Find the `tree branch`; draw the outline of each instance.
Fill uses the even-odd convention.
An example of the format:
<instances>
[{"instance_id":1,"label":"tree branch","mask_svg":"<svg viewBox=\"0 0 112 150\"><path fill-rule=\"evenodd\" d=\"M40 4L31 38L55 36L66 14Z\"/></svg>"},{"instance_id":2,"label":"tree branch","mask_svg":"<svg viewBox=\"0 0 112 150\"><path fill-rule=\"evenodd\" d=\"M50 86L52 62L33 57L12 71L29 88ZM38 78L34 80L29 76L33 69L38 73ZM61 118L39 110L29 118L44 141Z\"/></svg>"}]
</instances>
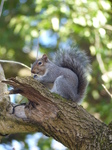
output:
<instances>
[{"instance_id":1,"label":"tree branch","mask_svg":"<svg viewBox=\"0 0 112 150\"><path fill-rule=\"evenodd\" d=\"M15 77L17 78L12 78L8 80L2 81L5 83L12 85L14 88L14 92L18 90L18 93L20 93L24 96L28 98L30 102L24 107L25 113L26 116L29 122L34 123L38 127L38 131L40 131L44 133L44 134L52 137L58 141L62 143L69 148L74 150L81 149L79 150L94 149L105 149L110 148L112 140L110 135L112 135L110 128L106 125L95 118L91 115L85 110L84 110L82 106L80 106L73 102L69 101L66 100L61 97L56 95L57 94L52 94L41 84L35 80L31 77ZM14 115L18 116L18 112Z\"/></svg>"},{"instance_id":2,"label":"tree branch","mask_svg":"<svg viewBox=\"0 0 112 150\"><path fill-rule=\"evenodd\" d=\"M38 127L35 125L29 122L28 121L27 116L26 118L25 109L24 111L25 106L23 105L21 105L17 107L15 107L15 105L10 102L10 99L8 95L4 95L7 93L7 85L1 82L3 80L5 80L5 77L3 69L1 65L0 66L0 141L4 136L4 135L23 132L28 132L26 133L31 132L38 131Z\"/></svg>"}]
</instances>

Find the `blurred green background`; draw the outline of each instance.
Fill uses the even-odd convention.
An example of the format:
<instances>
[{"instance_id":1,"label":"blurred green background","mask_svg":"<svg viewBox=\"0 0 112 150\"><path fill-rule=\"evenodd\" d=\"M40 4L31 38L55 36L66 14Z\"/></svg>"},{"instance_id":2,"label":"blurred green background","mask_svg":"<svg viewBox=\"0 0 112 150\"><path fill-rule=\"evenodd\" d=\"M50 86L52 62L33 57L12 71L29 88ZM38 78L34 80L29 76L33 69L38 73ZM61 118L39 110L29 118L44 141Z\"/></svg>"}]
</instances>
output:
<instances>
[{"instance_id":1,"label":"blurred green background","mask_svg":"<svg viewBox=\"0 0 112 150\"><path fill-rule=\"evenodd\" d=\"M65 48L71 45L77 45L89 55L91 60L92 72L88 79L90 81L87 92L87 96L82 104L85 109L90 113L107 124L112 120L112 99L102 86L103 83L107 89L112 93L112 28L112 0L96 0L98 1L90 0L26 0L6 0L4 3L2 14L0 18L0 59L11 60L19 61L29 66L35 61L36 57L37 41L39 40L40 45L39 52L42 53L47 53L49 56L51 58L56 50L60 48ZM14 140L20 145L20 149L31 149L27 142L29 138L27 137L36 137L34 133L26 135L22 134L14 135L7 137L3 140L4 144L4 149L8 146L14 146ZM30 72L25 68L19 65L4 63L3 66L5 72L6 78L7 78L19 75L20 76L25 76L30 75ZM42 150L46 150L57 149L52 146L52 139L44 137L41 133L37 140L33 140L36 142L35 150L41 149ZM16 101L19 99L16 97ZM40 37L39 34L39 29L40 31Z\"/></svg>"}]
</instances>

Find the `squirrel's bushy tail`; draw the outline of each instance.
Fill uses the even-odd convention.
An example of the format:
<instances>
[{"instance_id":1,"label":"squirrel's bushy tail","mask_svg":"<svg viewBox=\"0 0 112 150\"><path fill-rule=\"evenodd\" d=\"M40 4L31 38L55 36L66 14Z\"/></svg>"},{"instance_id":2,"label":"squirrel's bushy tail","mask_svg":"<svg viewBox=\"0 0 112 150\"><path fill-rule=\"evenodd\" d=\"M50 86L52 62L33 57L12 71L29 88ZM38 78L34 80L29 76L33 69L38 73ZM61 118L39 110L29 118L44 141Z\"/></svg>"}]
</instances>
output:
<instances>
[{"instance_id":1,"label":"squirrel's bushy tail","mask_svg":"<svg viewBox=\"0 0 112 150\"><path fill-rule=\"evenodd\" d=\"M77 75L78 79L78 93L77 91L78 96L76 101L78 102L82 100L81 99L84 97L86 90L86 88L88 84L87 78L87 74L91 71L90 62L88 57L84 51L79 50L79 48L77 47L72 47L74 48L69 48L65 50L61 50L57 51L57 53L55 55L54 59L54 63L58 65L59 66L63 67L68 68L71 70Z\"/></svg>"}]
</instances>

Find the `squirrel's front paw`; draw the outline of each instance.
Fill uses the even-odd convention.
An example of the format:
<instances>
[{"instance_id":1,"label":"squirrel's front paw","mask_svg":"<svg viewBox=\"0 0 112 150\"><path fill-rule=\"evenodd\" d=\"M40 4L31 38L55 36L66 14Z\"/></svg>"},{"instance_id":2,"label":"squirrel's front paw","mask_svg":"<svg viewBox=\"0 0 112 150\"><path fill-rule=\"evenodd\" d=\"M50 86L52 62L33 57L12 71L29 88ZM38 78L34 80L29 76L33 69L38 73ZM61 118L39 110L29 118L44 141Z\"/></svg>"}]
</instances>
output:
<instances>
[{"instance_id":1,"label":"squirrel's front paw","mask_svg":"<svg viewBox=\"0 0 112 150\"><path fill-rule=\"evenodd\" d=\"M33 77L34 79L38 77L39 76L35 75Z\"/></svg>"},{"instance_id":2,"label":"squirrel's front paw","mask_svg":"<svg viewBox=\"0 0 112 150\"><path fill-rule=\"evenodd\" d=\"M41 79L40 78L38 75L34 75L33 78L37 80Z\"/></svg>"},{"instance_id":3,"label":"squirrel's front paw","mask_svg":"<svg viewBox=\"0 0 112 150\"><path fill-rule=\"evenodd\" d=\"M33 78L39 81L40 81L40 77L38 75L34 75Z\"/></svg>"}]
</instances>

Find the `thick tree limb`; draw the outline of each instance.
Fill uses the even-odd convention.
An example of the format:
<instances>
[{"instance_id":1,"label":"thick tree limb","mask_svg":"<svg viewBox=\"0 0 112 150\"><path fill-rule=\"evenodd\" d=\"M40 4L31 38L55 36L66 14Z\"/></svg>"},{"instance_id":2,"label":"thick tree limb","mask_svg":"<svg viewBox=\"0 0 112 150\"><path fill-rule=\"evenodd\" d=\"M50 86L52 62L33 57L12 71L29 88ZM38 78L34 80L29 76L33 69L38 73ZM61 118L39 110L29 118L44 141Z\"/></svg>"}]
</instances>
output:
<instances>
[{"instance_id":1,"label":"thick tree limb","mask_svg":"<svg viewBox=\"0 0 112 150\"><path fill-rule=\"evenodd\" d=\"M31 77L17 77L4 81L4 82L13 86L14 88L14 92L17 93L17 92L21 94L29 99L30 103L24 107L25 113L26 116L29 122L34 124L37 126L38 130L42 132L46 135L51 136L55 139L62 143L66 146L72 150L106 150L104 149L109 150L112 148L112 132L110 128L108 126L96 119L80 106L73 102L64 100L64 99L59 96L51 94L43 85L36 81ZM14 115L18 117L18 113ZM19 117L21 118L21 114Z\"/></svg>"},{"instance_id":2,"label":"thick tree limb","mask_svg":"<svg viewBox=\"0 0 112 150\"><path fill-rule=\"evenodd\" d=\"M5 77L3 69L1 65L0 66L0 141L5 135L10 134L16 133L23 132L21 133L26 132L31 132L38 131L38 127L33 125L33 127L31 123L28 123L28 120L25 113L24 108L26 106L19 106L15 108L15 112L13 115L14 104L11 104L9 96L5 95L7 92L7 85L1 82L3 80L5 80ZM18 125L19 123L19 127Z\"/></svg>"}]
</instances>

